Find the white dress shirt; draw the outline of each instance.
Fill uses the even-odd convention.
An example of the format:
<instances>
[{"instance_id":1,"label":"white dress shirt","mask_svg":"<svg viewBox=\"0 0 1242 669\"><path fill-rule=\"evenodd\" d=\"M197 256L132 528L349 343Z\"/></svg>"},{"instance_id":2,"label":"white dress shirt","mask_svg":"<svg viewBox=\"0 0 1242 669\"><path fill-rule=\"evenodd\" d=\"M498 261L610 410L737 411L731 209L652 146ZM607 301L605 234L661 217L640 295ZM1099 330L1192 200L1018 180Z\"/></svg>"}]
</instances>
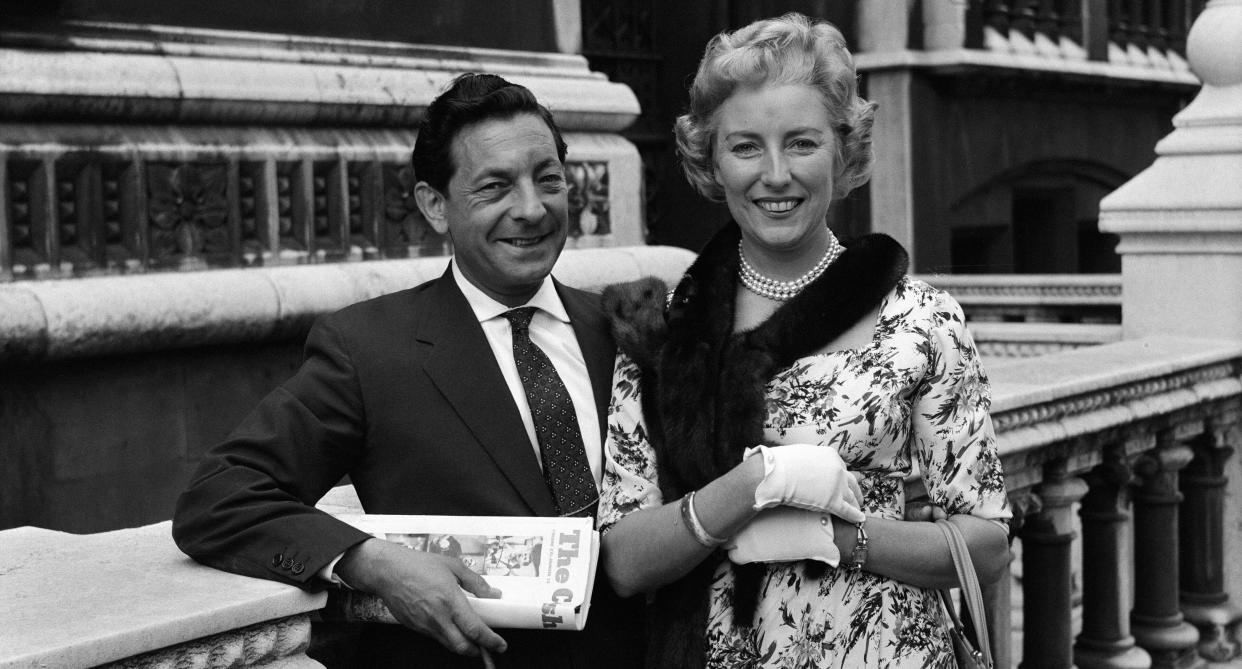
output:
<instances>
[{"instance_id":1,"label":"white dress shirt","mask_svg":"<svg viewBox=\"0 0 1242 669\"><path fill-rule=\"evenodd\" d=\"M574 404L589 465L598 488L602 478L602 446L599 427L599 420L588 370L569 317L550 278L545 279L539 290L524 306L537 307L529 327L530 339L548 356L567 389ZM540 450L532 417L512 350L512 335L510 322L502 315L511 308L496 301L468 281L453 261L452 275L480 323L520 414L535 455L541 461Z\"/></svg>"},{"instance_id":2,"label":"white dress shirt","mask_svg":"<svg viewBox=\"0 0 1242 669\"><path fill-rule=\"evenodd\" d=\"M588 370L569 317L550 278L545 278L537 292L524 306L536 307L529 328L530 339L547 355L568 390L575 409L589 465L598 490L602 480L603 459L599 420ZM511 325L503 315L510 308L493 299L473 284L462 274L455 261L451 261L451 275L479 321L520 415L536 459L542 468L541 454L530 409L513 354ZM343 553L335 558L319 572L320 577L339 585L347 585L333 572Z\"/></svg>"}]
</instances>

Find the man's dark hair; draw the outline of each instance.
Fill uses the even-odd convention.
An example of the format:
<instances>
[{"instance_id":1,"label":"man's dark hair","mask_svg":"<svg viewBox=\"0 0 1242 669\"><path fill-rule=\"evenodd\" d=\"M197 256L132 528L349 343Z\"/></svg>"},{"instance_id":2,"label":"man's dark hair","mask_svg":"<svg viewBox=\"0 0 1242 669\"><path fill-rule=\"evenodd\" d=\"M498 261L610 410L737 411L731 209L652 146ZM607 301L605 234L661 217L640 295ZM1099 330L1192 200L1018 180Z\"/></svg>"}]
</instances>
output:
<instances>
[{"instance_id":1,"label":"man's dark hair","mask_svg":"<svg viewBox=\"0 0 1242 669\"><path fill-rule=\"evenodd\" d=\"M412 162L416 180L425 182L447 197L447 185L455 169L451 151L453 139L468 125L495 118L510 118L521 113L531 113L540 117L552 132L559 159L564 162L566 154L566 144L550 113L527 88L510 82L496 75L468 73L458 76L447 89L431 103L420 125L413 152Z\"/></svg>"}]
</instances>

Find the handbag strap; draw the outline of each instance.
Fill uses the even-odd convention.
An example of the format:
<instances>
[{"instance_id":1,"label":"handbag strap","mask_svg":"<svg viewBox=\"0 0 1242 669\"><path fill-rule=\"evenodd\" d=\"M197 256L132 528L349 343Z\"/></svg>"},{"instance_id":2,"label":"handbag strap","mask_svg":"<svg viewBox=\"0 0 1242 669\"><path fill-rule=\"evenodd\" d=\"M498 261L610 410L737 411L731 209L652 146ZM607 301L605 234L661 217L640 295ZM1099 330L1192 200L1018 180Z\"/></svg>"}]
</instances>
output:
<instances>
[{"instance_id":1,"label":"handbag strap","mask_svg":"<svg viewBox=\"0 0 1242 669\"><path fill-rule=\"evenodd\" d=\"M945 519L935 521L943 532L956 568L958 579L973 626L978 647L987 666L993 666L989 634L986 624L985 612L981 586L964 538L957 526ZM955 626L961 629L961 622L951 605L950 598L947 591L941 590L939 594Z\"/></svg>"}]
</instances>

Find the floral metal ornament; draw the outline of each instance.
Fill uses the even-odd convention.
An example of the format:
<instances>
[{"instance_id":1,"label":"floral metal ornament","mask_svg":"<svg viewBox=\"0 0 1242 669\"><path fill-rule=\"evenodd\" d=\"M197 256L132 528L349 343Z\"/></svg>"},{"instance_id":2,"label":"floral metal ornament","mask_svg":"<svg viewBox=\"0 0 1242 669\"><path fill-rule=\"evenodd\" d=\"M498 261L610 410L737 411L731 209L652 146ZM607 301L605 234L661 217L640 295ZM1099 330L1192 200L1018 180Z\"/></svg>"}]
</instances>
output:
<instances>
[{"instance_id":1,"label":"floral metal ornament","mask_svg":"<svg viewBox=\"0 0 1242 669\"><path fill-rule=\"evenodd\" d=\"M151 164L148 168L149 210L149 252L153 262L195 266L205 264L205 256L227 254L230 250L230 239L228 227L227 172L225 165L182 164L178 165Z\"/></svg>"},{"instance_id":2,"label":"floral metal ornament","mask_svg":"<svg viewBox=\"0 0 1242 669\"><path fill-rule=\"evenodd\" d=\"M566 174L568 182L569 224L569 235L576 238L584 235L605 235L611 232L608 195L608 166L606 162L571 162L566 165Z\"/></svg>"}]
</instances>

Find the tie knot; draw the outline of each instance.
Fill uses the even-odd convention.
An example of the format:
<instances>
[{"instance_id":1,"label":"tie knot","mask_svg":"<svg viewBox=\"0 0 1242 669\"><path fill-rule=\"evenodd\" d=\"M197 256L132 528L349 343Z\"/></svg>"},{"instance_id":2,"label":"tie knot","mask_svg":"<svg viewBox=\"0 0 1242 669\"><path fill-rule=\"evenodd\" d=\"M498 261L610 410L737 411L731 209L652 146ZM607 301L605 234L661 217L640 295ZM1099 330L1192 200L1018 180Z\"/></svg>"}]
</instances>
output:
<instances>
[{"instance_id":1,"label":"tie knot","mask_svg":"<svg viewBox=\"0 0 1242 669\"><path fill-rule=\"evenodd\" d=\"M504 312L503 316L509 321L514 332L523 334L527 332L529 327L530 322L537 307L520 307Z\"/></svg>"}]
</instances>

